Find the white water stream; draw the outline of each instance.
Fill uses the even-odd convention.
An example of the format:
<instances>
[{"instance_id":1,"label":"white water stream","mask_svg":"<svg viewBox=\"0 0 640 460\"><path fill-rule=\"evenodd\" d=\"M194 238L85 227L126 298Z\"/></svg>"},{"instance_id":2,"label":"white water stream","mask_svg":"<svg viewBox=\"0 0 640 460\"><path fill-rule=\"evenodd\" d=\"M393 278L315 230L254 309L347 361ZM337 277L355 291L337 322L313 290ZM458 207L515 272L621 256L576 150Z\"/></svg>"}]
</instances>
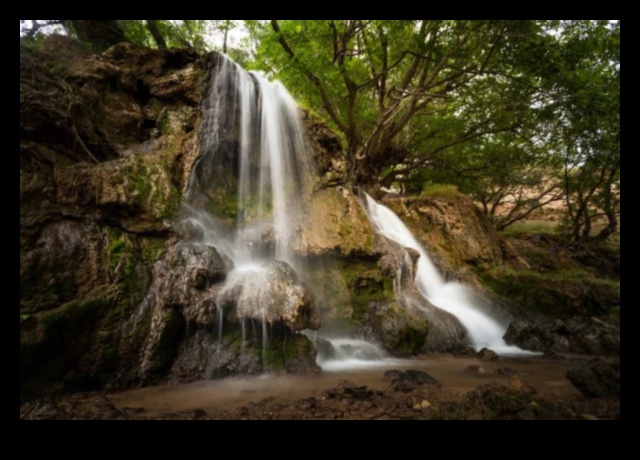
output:
<instances>
[{"instance_id":1,"label":"white water stream","mask_svg":"<svg viewBox=\"0 0 640 460\"><path fill-rule=\"evenodd\" d=\"M501 323L473 305L469 297L469 288L457 282L445 282L423 247L396 214L387 207L378 203L368 195L366 195L368 213L379 233L403 246L418 251L420 255L415 276L415 283L421 294L435 306L456 316L467 330L471 344L477 351L485 347L489 348L500 354L527 354L531 353L514 346L507 345L502 338L506 330L506 325Z\"/></svg>"}]
</instances>

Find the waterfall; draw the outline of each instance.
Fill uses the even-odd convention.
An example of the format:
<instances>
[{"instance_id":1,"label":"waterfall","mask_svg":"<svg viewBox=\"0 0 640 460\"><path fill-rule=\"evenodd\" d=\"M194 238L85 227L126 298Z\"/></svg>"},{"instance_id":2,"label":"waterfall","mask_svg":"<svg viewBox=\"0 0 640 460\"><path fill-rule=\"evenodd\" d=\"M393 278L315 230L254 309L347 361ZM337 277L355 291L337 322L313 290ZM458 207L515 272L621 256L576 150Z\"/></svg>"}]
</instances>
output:
<instances>
[{"instance_id":1,"label":"waterfall","mask_svg":"<svg viewBox=\"0 0 640 460\"><path fill-rule=\"evenodd\" d=\"M242 333L242 348L246 338L245 319L262 323L260 330L263 367L269 346L267 328L284 315L290 318L301 300L309 298L306 292L298 283L293 247L303 215L302 202L310 190L313 171L304 129L297 104L281 83L270 81L257 72L246 72L226 56L216 55L208 92L203 104L203 116L199 149L200 154L191 175L182 222L200 242L214 247L233 262L234 270L229 273L216 298L217 340L220 348L223 338L224 309L234 307ZM292 285L282 285L284 279L292 281Z\"/></svg>"},{"instance_id":2,"label":"waterfall","mask_svg":"<svg viewBox=\"0 0 640 460\"><path fill-rule=\"evenodd\" d=\"M210 233L215 230L210 218L198 215L198 208L206 208L217 199L229 206L228 197L232 192L237 198L235 225L237 230L233 236L224 236L219 232L210 240L239 266L255 262L262 262L275 258L296 266L291 248L302 213L301 204L313 175L309 150L305 141L303 124L295 101L279 81L271 82L258 72L246 72L226 56L219 55L204 109L200 147L201 156L194 169L187 200L196 211L189 213Z\"/></svg>"},{"instance_id":3,"label":"waterfall","mask_svg":"<svg viewBox=\"0 0 640 460\"><path fill-rule=\"evenodd\" d=\"M423 247L397 215L387 207L378 203L368 195L366 195L367 208L370 218L379 233L403 246L418 251L420 255L415 276L415 284L422 295L435 306L454 315L467 330L471 344L477 351L486 346L501 354L517 354L528 353L517 347L507 345L502 338L507 327L473 305L469 297L469 288L457 282L445 282Z\"/></svg>"}]
</instances>

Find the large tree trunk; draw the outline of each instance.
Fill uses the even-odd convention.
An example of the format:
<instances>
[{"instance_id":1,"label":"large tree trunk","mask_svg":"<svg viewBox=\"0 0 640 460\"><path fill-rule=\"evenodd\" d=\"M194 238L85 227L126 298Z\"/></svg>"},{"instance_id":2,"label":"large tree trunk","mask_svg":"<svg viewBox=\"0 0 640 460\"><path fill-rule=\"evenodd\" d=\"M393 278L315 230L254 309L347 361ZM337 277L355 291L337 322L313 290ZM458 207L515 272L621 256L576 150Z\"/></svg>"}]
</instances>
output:
<instances>
[{"instance_id":1,"label":"large tree trunk","mask_svg":"<svg viewBox=\"0 0 640 460\"><path fill-rule=\"evenodd\" d=\"M71 24L77 35L79 40L88 44L97 52L101 52L114 45L123 41L127 41L123 31L115 20L70 20Z\"/></svg>"},{"instance_id":2,"label":"large tree trunk","mask_svg":"<svg viewBox=\"0 0 640 460\"><path fill-rule=\"evenodd\" d=\"M147 27L151 34L159 49L166 49L167 47L166 43L156 24L156 20L146 20Z\"/></svg>"},{"instance_id":3,"label":"large tree trunk","mask_svg":"<svg viewBox=\"0 0 640 460\"><path fill-rule=\"evenodd\" d=\"M617 230L618 223L616 213L612 211L608 212L607 211L608 225L599 232L595 237L595 241L603 241L611 235Z\"/></svg>"}]
</instances>

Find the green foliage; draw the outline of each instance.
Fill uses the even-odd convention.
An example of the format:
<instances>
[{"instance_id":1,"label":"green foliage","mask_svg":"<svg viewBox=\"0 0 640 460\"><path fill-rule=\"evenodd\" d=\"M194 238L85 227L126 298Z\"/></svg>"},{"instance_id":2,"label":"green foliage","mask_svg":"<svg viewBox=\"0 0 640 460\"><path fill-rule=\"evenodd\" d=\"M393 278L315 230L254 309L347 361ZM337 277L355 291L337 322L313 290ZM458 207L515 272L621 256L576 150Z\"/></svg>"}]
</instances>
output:
<instances>
[{"instance_id":1,"label":"green foliage","mask_svg":"<svg viewBox=\"0 0 640 460\"><path fill-rule=\"evenodd\" d=\"M407 20L289 21L245 21L257 57L250 66L278 76L305 106L312 107L339 133L347 146L348 180L364 186L398 186L402 191L420 193L425 183L451 183L477 200L498 229L504 229L550 203L566 198L574 226L583 234L594 214L605 213L615 231L614 217L619 211L619 88L619 22L597 21L471 21Z\"/></svg>"},{"instance_id":2,"label":"green foliage","mask_svg":"<svg viewBox=\"0 0 640 460\"><path fill-rule=\"evenodd\" d=\"M178 47L182 48L187 47L198 49L200 51L210 51L203 37L207 30L207 21L199 20L157 20L155 22L159 31L166 43L167 47ZM141 20L122 20L121 26L127 38L131 43L142 46L158 47L145 21Z\"/></svg>"},{"instance_id":3,"label":"green foliage","mask_svg":"<svg viewBox=\"0 0 640 460\"><path fill-rule=\"evenodd\" d=\"M601 240L615 233L620 206L619 186L620 174L620 24L607 21L569 21L558 24L557 38L546 50L548 67L540 69L543 85L549 94L550 102L545 109L549 122L553 122L558 145L558 153L562 160L563 183L567 208L567 221L565 227L567 235L575 240L590 238L594 219L599 215L605 215L609 223L596 237Z\"/></svg>"},{"instance_id":4,"label":"green foliage","mask_svg":"<svg viewBox=\"0 0 640 460\"><path fill-rule=\"evenodd\" d=\"M248 29L258 42L256 67L275 72L297 96L310 106L320 108L319 113L342 134L348 146L353 181L364 183L382 181L385 186L424 166L432 156L454 146L488 134L510 129L518 120L514 107L528 106L531 94L501 75L511 70L500 52L520 35L537 32L538 27L534 22L470 21L323 21L248 22Z\"/></svg>"}]
</instances>

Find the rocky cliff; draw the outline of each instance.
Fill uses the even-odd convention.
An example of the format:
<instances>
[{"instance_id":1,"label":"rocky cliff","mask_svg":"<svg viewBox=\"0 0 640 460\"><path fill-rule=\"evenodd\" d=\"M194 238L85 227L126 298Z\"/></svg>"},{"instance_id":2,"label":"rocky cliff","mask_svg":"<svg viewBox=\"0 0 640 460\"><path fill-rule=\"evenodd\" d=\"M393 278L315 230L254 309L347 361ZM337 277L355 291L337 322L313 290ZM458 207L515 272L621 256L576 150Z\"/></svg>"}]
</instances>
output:
<instances>
[{"instance_id":1,"label":"rocky cliff","mask_svg":"<svg viewBox=\"0 0 640 460\"><path fill-rule=\"evenodd\" d=\"M261 371L318 372L315 348L300 330L322 328L330 333L364 335L398 356L430 351L459 351L465 349L465 331L453 317L436 309L415 293L410 274L417 255L407 264L405 249L374 232L356 190L343 185L339 138L311 114L303 113L319 178L303 204L307 215L292 251L308 269L302 277L277 261L269 267L258 299L240 288L257 280L230 275L234 264L215 248L199 243L197 230L184 224L182 205L199 152L203 101L216 60L187 50L152 50L121 43L96 56L69 38L51 36L35 49L20 47L20 365L21 399L56 390L118 387L256 373ZM448 279L460 279L512 307L500 309L508 319L530 317L525 312L551 306L557 297L537 301L543 289L521 298L510 291L509 275L519 279L536 267L535 251L521 249L527 243L507 242L497 234L466 196L456 195L388 198L383 201L408 224ZM233 181L225 179L209 187L209 206L224 228L233 225L236 198L228 192ZM268 331L263 331L257 303L272 305ZM223 141L231 164L236 151L232 131ZM247 238L269 239L269 234L247 234ZM263 348L265 333L270 337L270 348Z\"/></svg>"}]
</instances>

